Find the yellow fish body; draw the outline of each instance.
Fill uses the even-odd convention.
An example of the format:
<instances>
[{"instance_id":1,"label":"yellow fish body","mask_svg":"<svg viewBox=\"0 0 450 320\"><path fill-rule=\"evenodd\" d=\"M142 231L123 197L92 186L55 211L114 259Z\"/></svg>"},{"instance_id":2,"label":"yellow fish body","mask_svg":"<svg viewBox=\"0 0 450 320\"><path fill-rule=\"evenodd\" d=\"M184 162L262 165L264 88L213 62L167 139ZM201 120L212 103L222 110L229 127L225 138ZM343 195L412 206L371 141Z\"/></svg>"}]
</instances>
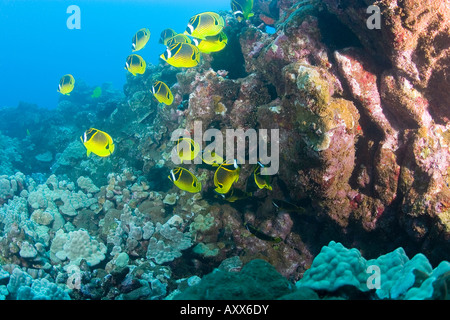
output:
<instances>
[{"instance_id":1,"label":"yellow fish body","mask_svg":"<svg viewBox=\"0 0 450 320\"><path fill-rule=\"evenodd\" d=\"M252 12L253 6L253 0L231 0L231 6L233 14L238 21L241 22L242 20L246 20L254 15Z\"/></svg>"},{"instance_id":2,"label":"yellow fish body","mask_svg":"<svg viewBox=\"0 0 450 320\"><path fill-rule=\"evenodd\" d=\"M259 162L258 162L253 172L254 180L259 189L261 189L265 188L269 190L272 190L272 186L270 184L270 177L261 175L261 168L265 167Z\"/></svg>"},{"instance_id":3,"label":"yellow fish body","mask_svg":"<svg viewBox=\"0 0 450 320\"><path fill-rule=\"evenodd\" d=\"M232 160L228 160L222 163L217 169L214 175L214 185L216 186L215 191L220 194L227 194L230 190L234 182L238 181L239 177L240 169L236 159Z\"/></svg>"},{"instance_id":4,"label":"yellow fish body","mask_svg":"<svg viewBox=\"0 0 450 320\"><path fill-rule=\"evenodd\" d=\"M160 36L159 43L162 44L167 45L167 40L173 37L178 34L172 29L168 28L162 31Z\"/></svg>"},{"instance_id":5,"label":"yellow fish body","mask_svg":"<svg viewBox=\"0 0 450 320\"><path fill-rule=\"evenodd\" d=\"M176 43L171 46L167 48L167 50L159 57L171 65L175 67L185 67L187 68L196 66L200 60L200 54L199 49L195 46L191 44L185 43Z\"/></svg>"},{"instance_id":6,"label":"yellow fish body","mask_svg":"<svg viewBox=\"0 0 450 320\"><path fill-rule=\"evenodd\" d=\"M177 142L177 153L182 163L184 162L182 161L190 161L196 158L200 150L200 146L197 142L190 138L179 138Z\"/></svg>"},{"instance_id":7,"label":"yellow fish body","mask_svg":"<svg viewBox=\"0 0 450 320\"><path fill-rule=\"evenodd\" d=\"M178 34L174 36L166 39L165 44L169 47L176 43L187 43L191 44L192 42L190 38L184 34Z\"/></svg>"},{"instance_id":8,"label":"yellow fish body","mask_svg":"<svg viewBox=\"0 0 450 320\"><path fill-rule=\"evenodd\" d=\"M194 39L194 43L198 48L200 52L208 54L212 52L217 52L223 50L227 44L228 40L228 38L224 31L222 31L217 35L213 36L209 36L204 39Z\"/></svg>"},{"instance_id":9,"label":"yellow fish body","mask_svg":"<svg viewBox=\"0 0 450 320\"><path fill-rule=\"evenodd\" d=\"M202 153L202 158L203 162L214 167L217 167L220 166L223 162L225 160L214 151L205 149Z\"/></svg>"},{"instance_id":10,"label":"yellow fish body","mask_svg":"<svg viewBox=\"0 0 450 320\"><path fill-rule=\"evenodd\" d=\"M194 16L190 18L188 25L184 33L195 38L204 39L208 36L215 36L221 32L225 25L224 19L218 14L214 12L204 12Z\"/></svg>"},{"instance_id":11,"label":"yellow fish body","mask_svg":"<svg viewBox=\"0 0 450 320\"><path fill-rule=\"evenodd\" d=\"M200 192L202 187L201 182L198 181L197 177L188 170L184 168L180 167L176 167L170 171L170 175L168 177L176 186L182 190L192 193Z\"/></svg>"},{"instance_id":12,"label":"yellow fish body","mask_svg":"<svg viewBox=\"0 0 450 320\"><path fill-rule=\"evenodd\" d=\"M144 74L144 73L146 69L146 63L144 59L140 56L136 54L132 54L127 57L125 68L126 70L133 74L133 76L136 76L136 74Z\"/></svg>"},{"instance_id":13,"label":"yellow fish body","mask_svg":"<svg viewBox=\"0 0 450 320\"><path fill-rule=\"evenodd\" d=\"M223 200L230 202L232 202L232 203L237 201L247 199L247 198L252 196L252 193L250 192L246 192L239 189L234 188L230 188L232 189L226 194L219 194L221 195Z\"/></svg>"},{"instance_id":14,"label":"yellow fish body","mask_svg":"<svg viewBox=\"0 0 450 320\"><path fill-rule=\"evenodd\" d=\"M167 105L171 105L173 102L174 98L172 93L168 86L164 82L160 81L155 81L153 84L152 88L152 92L155 97L158 101L158 102L163 103Z\"/></svg>"},{"instance_id":15,"label":"yellow fish body","mask_svg":"<svg viewBox=\"0 0 450 320\"><path fill-rule=\"evenodd\" d=\"M104 132L94 128L90 128L84 132L84 134L80 138L87 150L87 156L90 156L91 152L101 157L106 157L111 155L115 151L115 146L113 141L110 135Z\"/></svg>"},{"instance_id":16,"label":"yellow fish body","mask_svg":"<svg viewBox=\"0 0 450 320\"><path fill-rule=\"evenodd\" d=\"M144 48L150 38L151 33L150 32L148 28L143 28L139 30L138 30L136 34L133 36L132 41L132 52L138 51Z\"/></svg>"},{"instance_id":17,"label":"yellow fish body","mask_svg":"<svg viewBox=\"0 0 450 320\"><path fill-rule=\"evenodd\" d=\"M60 80L57 92L59 92L63 94L64 95L70 95L70 92L74 89L75 81L74 77L70 74L65 74Z\"/></svg>"}]
</instances>

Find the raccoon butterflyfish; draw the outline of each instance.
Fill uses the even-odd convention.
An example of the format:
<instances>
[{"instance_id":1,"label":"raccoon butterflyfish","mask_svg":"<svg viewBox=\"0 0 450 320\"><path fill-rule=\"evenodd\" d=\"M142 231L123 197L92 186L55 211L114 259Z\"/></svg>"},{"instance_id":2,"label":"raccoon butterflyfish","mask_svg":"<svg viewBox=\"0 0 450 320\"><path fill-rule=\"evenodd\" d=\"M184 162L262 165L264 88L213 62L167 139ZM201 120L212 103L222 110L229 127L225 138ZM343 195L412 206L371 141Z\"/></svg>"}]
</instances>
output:
<instances>
[{"instance_id":1,"label":"raccoon butterflyfish","mask_svg":"<svg viewBox=\"0 0 450 320\"><path fill-rule=\"evenodd\" d=\"M179 138L177 142L177 148L176 150L179 157L182 163L184 162L182 161L190 161L196 158L198 154L200 151L200 145L195 141L193 139L184 137L185 138Z\"/></svg>"},{"instance_id":2,"label":"raccoon butterflyfish","mask_svg":"<svg viewBox=\"0 0 450 320\"><path fill-rule=\"evenodd\" d=\"M262 240L267 241L278 243L282 241L283 239L280 237L276 237L268 235L255 227L251 224L248 222L247 221L244 225L247 230L251 233L258 238Z\"/></svg>"},{"instance_id":3,"label":"raccoon butterflyfish","mask_svg":"<svg viewBox=\"0 0 450 320\"><path fill-rule=\"evenodd\" d=\"M138 51L144 48L150 38L151 33L150 32L148 28L143 28L139 30L138 30L132 39L132 52Z\"/></svg>"},{"instance_id":4,"label":"raccoon butterflyfish","mask_svg":"<svg viewBox=\"0 0 450 320\"><path fill-rule=\"evenodd\" d=\"M152 92L155 97L158 101L158 102L163 103L167 105L171 105L173 102L174 98L172 93L168 86L163 82L161 81L155 81L153 84L152 88Z\"/></svg>"},{"instance_id":5,"label":"raccoon butterflyfish","mask_svg":"<svg viewBox=\"0 0 450 320\"><path fill-rule=\"evenodd\" d=\"M209 150L205 149L202 152L202 158L203 162L214 167L218 167L222 162L223 164L224 159L213 150Z\"/></svg>"},{"instance_id":6,"label":"raccoon butterflyfish","mask_svg":"<svg viewBox=\"0 0 450 320\"><path fill-rule=\"evenodd\" d=\"M177 35L177 31L176 33L173 29L167 28L162 31L160 36L159 43L162 44L166 45L168 39L172 38L173 36Z\"/></svg>"},{"instance_id":7,"label":"raccoon butterflyfish","mask_svg":"<svg viewBox=\"0 0 450 320\"><path fill-rule=\"evenodd\" d=\"M59 92L65 95L70 95L70 93L74 88L75 81L74 77L70 74L65 74L60 80L57 92Z\"/></svg>"},{"instance_id":8,"label":"raccoon butterflyfish","mask_svg":"<svg viewBox=\"0 0 450 320\"><path fill-rule=\"evenodd\" d=\"M188 170L184 168L180 167L176 167L170 171L170 175L168 177L176 186L182 190L192 193L196 193L201 191L201 186L202 188L201 182L198 181L197 177Z\"/></svg>"},{"instance_id":9,"label":"raccoon butterflyfish","mask_svg":"<svg viewBox=\"0 0 450 320\"><path fill-rule=\"evenodd\" d=\"M185 67L187 68L196 66L200 60L200 54L199 49L195 46L191 44L185 43L176 43L171 46L167 48L167 50L159 57L171 65L175 67Z\"/></svg>"},{"instance_id":10,"label":"raccoon butterflyfish","mask_svg":"<svg viewBox=\"0 0 450 320\"><path fill-rule=\"evenodd\" d=\"M288 213L293 212L301 214L306 212L305 208L299 207L289 202L282 200L277 199L273 199L272 202L273 206L275 207L277 211L281 211L288 212Z\"/></svg>"},{"instance_id":11,"label":"raccoon butterflyfish","mask_svg":"<svg viewBox=\"0 0 450 320\"><path fill-rule=\"evenodd\" d=\"M126 61L125 68L127 70L135 76L137 75L135 74L144 74L144 73L146 69L146 63L144 59L140 56L136 54L132 54L128 56Z\"/></svg>"},{"instance_id":12,"label":"raccoon butterflyfish","mask_svg":"<svg viewBox=\"0 0 450 320\"><path fill-rule=\"evenodd\" d=\"M252 12L253 6L253 0L231 0L231 4L232 12L236 19L240 22L243 20L246 20L254 15Z\"/></svg>"},{"instance_id":13,"label":"raccoon butterflyfish","mask_svg":"<svg viewBox=\"0 0 450 320\"><path fill-rule=\"evenodd\" d=\"M237 163L237 159L232 160L228 160L224 162L219 166L215 172L214 177L214 185L217 187L214 189L217 193L224 194L229 192L234 182L238 181L240 171L240 167Z\"/></svg>"},{"instance_id":14,"label":"raccoon butterflyfish","mask_svg":"<svg viewBox=\"0 0 450 320\"><path fill-rule=\"evenodd\" d=\"M166 38L165 45L169 47L176 43L187 43L192 44L192 42L190 38L184 34L178 34L174 36L167 39Z\"/></svg>"},{"instance_id":15,"label":"raccoon butterflyfish","mask_svg":"<svg viewBox=\"0 0 450 320\"><path fill-rule=\"evenodd\" d=\"M208 36L214 36L220 33L225 25L223 17L218 14L214 12L204 12L194 16L190 18L188 25L185 31L185 35L186 34L199 39L204 39Z\"/></svg>"},{"instance_id":16,"label":"raccoon butterflyfish","mask_svg":"<svg viewBox=\"0 0 450 320\"><path fill-rule=\"evenodd\" d=\"M224 31L221 31L218 35L205 37L205 39L194 39L193 42L198 48L200 52L208 54L212 52L216 52L220 51L226 47L228 40L228 38Z\"/></svg>"},{"instance_id":17,"label":"raccoon butterflyfish","mask_svg":"<svg viewBox=\"0 0 450 320\"><path fill-rule=\"evenodd\" d=\"M265 175L261 175L261 168L265 168L263 167L265 166L258 161L257 165L256 165L254 170L253 173L254 180L259 189L261 189L265 188L269 190L272 190L272 186L270 184L270 176Z\"/></svg>"},{"instance_id":18,"label":"raccoon butterflyfish","mask_svg":"<svg viewBox=\"0 0 450 320\"><path fill-rule=\"evenodd\" d=\"M235 188L231 188L231 190L226 194L220 194L223 200L230 202L234 202L239 200L243 200L248 198L252 196L252 193L250 192L246 192L240 189Z\"/></svg>"},{"instance_id":19,"label":"raccoon butterflyfish","mask_svg":"<svg viewBox=\"0 0 450 320\"><path fill-rule=\"evenodd\" d=\"M114 152L115 146L112 139L110 135L104 132L94 128L90 128L84 132L84 134L80 138L87 150L87 156L90 156L91 152L101 157L105 157L109 156Z\"/></svg>"}]
</instances>

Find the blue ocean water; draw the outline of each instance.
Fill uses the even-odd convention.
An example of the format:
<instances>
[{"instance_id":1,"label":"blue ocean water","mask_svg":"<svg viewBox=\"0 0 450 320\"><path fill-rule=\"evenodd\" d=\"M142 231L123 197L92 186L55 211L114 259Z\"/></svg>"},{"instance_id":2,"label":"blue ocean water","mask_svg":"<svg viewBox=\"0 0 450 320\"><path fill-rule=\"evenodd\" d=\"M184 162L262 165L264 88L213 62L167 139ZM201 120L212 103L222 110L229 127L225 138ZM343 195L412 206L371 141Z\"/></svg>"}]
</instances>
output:
<instances>
[{"instance_id":1,"label":"blue ocean water","mask_svg":"<svg viewBox=\"0 0 450 320\"><path fill-rule=\"evenodd\" d=\"M126 71L124 67L126 58L131 52L131 40L136 31L145 27L151 31L151 37L146 47L139 52L148 63L158 64L160 55L166 47L158 42L161 31L166 28L171 28L178 32L183 32L190 17L198 12L211 11L230 10L229 0L198 0L194 1L174 0L163 1L157 0L87 0L69 1L45 0L41 1L17 0L0 0L0 86L1 90L0 107L15 107L21 101L38 105L43 108L55 108L61 95L56 91L61 76L70 72L78 80L82 80L91 86L99 86L106 82L112 83L113 87L120 90L126 81ZM80 29L69 29L66 24L72 13L67 13L67 8L72 5L80 7Z\"/></svg>"}]
</instances>

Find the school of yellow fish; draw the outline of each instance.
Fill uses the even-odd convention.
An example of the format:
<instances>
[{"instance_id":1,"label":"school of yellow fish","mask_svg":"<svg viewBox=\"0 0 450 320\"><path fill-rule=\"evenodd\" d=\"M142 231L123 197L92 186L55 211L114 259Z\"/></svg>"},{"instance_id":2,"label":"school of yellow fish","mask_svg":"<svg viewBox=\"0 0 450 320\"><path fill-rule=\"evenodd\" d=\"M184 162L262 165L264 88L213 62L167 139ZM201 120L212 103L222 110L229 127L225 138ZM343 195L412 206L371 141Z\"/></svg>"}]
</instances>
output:
<instances>
[{"instance_id":1,"label":"school of yellow fish","mask_svg":"<svg viewBox=\"0 0 450 320\"><path fill-rule=\"evenodd\" d=\"M191 17L184 32L178 33L169 28L162 31L160 36L159 43L165 45L167 49L159 56L163 61L177 68L190 68L198 65L202 55L223 50L228 42L228 37L224 31L225 23L224 18L215 12L202 12ZM234 188L233 184L239 180L240 166L236 159L225 160L214 152L204 150L201 155L203 163L216 169L214 175L214 190L222 199L232 202L250 197L253 193ZM87 157L92 153L101 157L107 157L113 154L115 147L113 140L109 134L94 128L88 128L80 138L87 150ZM145 47L151 35L149 28L142 28L136 32L132 38L132 53L126 58L125 69L134 76L145 74L146 69L146 63L142 56L135 53ZM180 189L192 193L196 193L202 191L202 185L196 176L187 169L182 167L175 167L170 172L169 179ZM201 149L199 144L190 138L181 138L177 141L176 150L181 162L194 160L199 154ZM253 0L231 0L230 4L234 17L240 22L253 16ZM151 91L157 101L169 106L173 103L174 97L168 85L161 81L154 81ZM270 183L270 177L261 175L261 170L264 166L258 162L253 171L253 181L258 188L272 190ZM66 74L60 80L57 91L64 95L70 95L75 86L75 78L70 74Z\"/></svg>"}]
</instances>

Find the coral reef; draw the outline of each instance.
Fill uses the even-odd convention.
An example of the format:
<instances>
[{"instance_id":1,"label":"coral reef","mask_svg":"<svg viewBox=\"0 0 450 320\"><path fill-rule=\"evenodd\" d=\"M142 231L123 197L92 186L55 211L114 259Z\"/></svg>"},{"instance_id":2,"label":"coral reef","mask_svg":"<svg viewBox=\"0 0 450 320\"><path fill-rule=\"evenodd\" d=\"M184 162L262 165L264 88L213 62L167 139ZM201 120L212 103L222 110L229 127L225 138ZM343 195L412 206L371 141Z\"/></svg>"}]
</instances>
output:
<instances>
[{"instance_id":1,"label":"coral reef","mask_svg":"<svg viewBox=\"0 0 450 320\"><path fill-rule=\"evenodd\" d=\"M225 50L204 56L196 68L178 69L163 63L148 66L143 76L128 75L122 94L103 84L101 96L93 97L91 88L81 81L76 94L62 97L57 108L51 112L22 102L17 108L0 108L0 118L12 120L0 124L0 299L311 299L334 298L367 299L447 299L450 244L450 138L448 80L449 9L439 1L377 1L381 14L381 30L366 28L368 1L343 0L305 1L282 0L276 1L254 0L254 17L239 24L230 12L223 12L229 42ZM229 202L213 192L214 167L204 164L182 164L202 182L203 190L195 195L178 189L167 177L175 165L170 158L174 144L172 133L177 129L193 135L199 122L202 130L216 129L226 137L227 130L278 129L279 141L267 136L267 144L279 146L279 172L271 178L272 191L251 185L254 164L242 162L239 180L233 185L237 190L252 192L249 198ZM79 136L92 126L109 132L115 141L115 154L106 158L88 156ZM169 84L175 100L171 106L159 104L150 91L156 78ZM380 287L374 288L368 282L370 266L377 266L381 276ZM245 161L257 146L246 143ZM274 206L274 201L285 201L289 206Z\"/></svg>"}]
</instances>

